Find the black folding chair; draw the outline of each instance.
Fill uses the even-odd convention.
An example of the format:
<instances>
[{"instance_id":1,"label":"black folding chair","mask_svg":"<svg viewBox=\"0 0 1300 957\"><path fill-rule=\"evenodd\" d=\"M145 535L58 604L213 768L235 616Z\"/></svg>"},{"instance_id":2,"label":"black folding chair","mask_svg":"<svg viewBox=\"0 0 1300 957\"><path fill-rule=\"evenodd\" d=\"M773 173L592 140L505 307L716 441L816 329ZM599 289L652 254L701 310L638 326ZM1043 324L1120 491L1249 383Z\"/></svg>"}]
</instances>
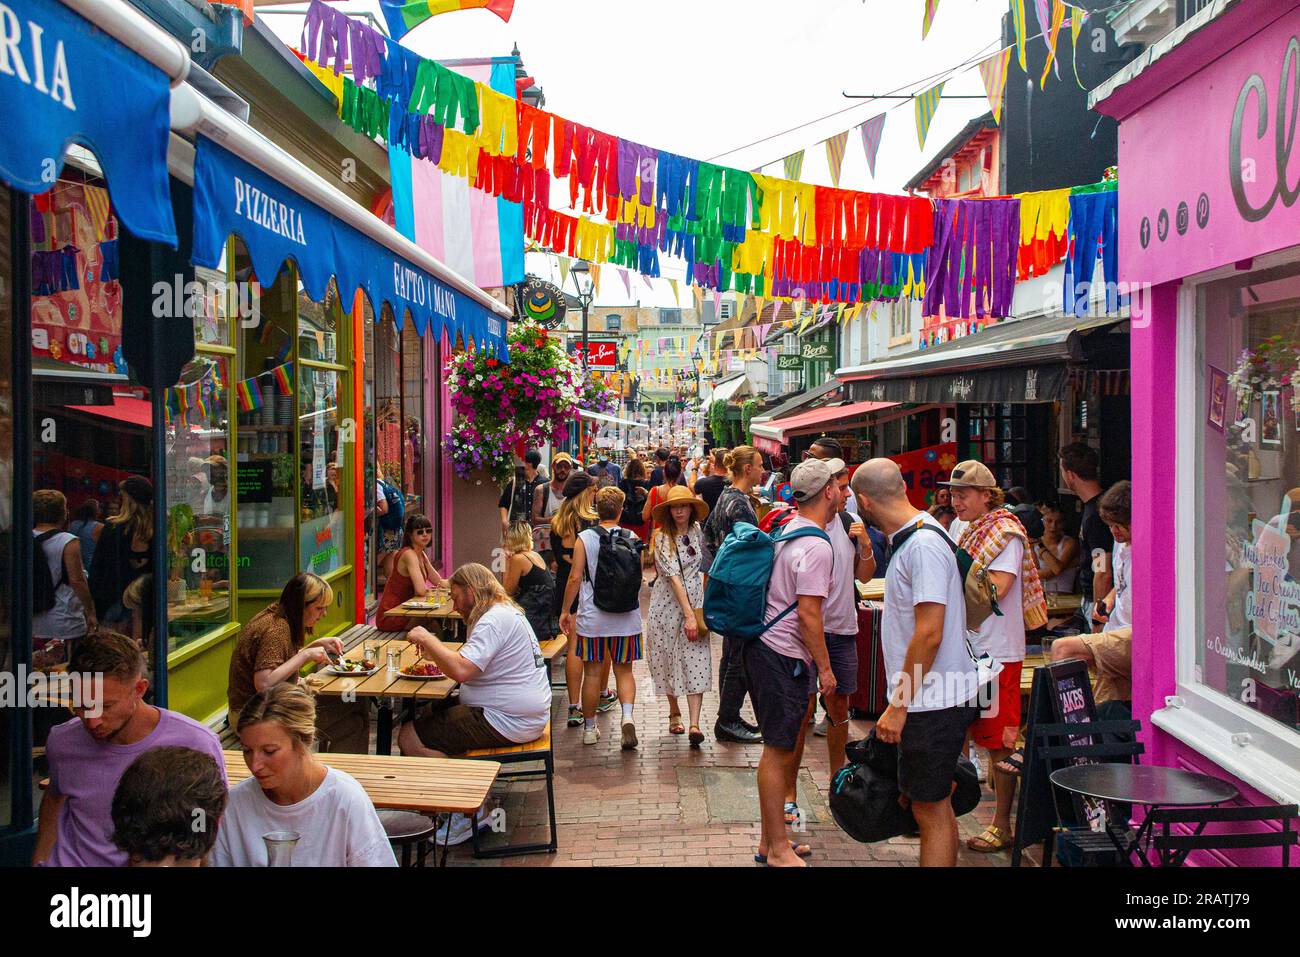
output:
<instances>
[{"instance_id":1,"label":"black folding chair","mask_svg":"<svg viewBox=\"0 0 1300 957\"><path fill-rule=\"evenodd\" d=\"M1182 866L1191 852L1198 850L1219 850L1280 847L1282 852L1282 867L1290 867L1290 848L1300 843L1300 832L1292 828L1298 813L1296 804L1235 807L1155 808L1151 813L1153 829L1157 832L1154 841L1161 866ZM1277 822L1280 829L1250 832L1204 833L1208 825L1240 822L1254 823ZM1189 834L1176 834L1171 831L1176 824L1193 831Z\"/></svg>"},{"instance_id":2,"label":"black folding chair","mask_svg":"<svg viewBox=\"0 0 1300 957\"><path fill-rule=\"evenodd\" d=\"M1040 725L1036 728L1038 743L1036 757L1059 767L1070 763L1126 760L1122 763L1139 763L1138 759L1145 751L1144 745L1135 738L1141 727L1140 720L1116 719L1077 723L1056 723ZM1088 826L1069 826L1058 799L1058 788L1052 784L1051 791L1058 824L1056 832L1057 842L1076 852L1084 864L1123 864L1123 857L1136 841L1136 833L1129 825L1127 818L1121 824L1108 820L1104 832L1095 832ZM1070 739L1087 735L1094 740L1091 744L1071 743ZM1068 820L1077 820L1079 814L1070 814ZM1045 865L1050 859L1050 854L1045 852Z\"/></svg>"}]
</instances>

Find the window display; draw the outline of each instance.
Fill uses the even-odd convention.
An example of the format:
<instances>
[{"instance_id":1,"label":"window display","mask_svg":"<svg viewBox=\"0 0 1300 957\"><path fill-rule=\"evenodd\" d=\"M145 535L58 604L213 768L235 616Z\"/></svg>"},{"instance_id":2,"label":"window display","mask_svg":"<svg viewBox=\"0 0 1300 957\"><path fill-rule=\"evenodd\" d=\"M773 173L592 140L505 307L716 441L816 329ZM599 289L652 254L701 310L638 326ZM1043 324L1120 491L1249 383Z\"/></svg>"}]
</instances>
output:
<instances>
[{"instance_id":1,"label":"window display","mask_svg":"<svg viewBox=\"0 0 1300 957\"><path fill-rule=\"evenodd\" d=\"M1300 265L1287 265L1206 284L1198 290L1200 392L1199 489L1200 541L1197 567L1202 600L1195 660L1195 681L1295 731L1300 728L1300 546L1300 432Z\"/></svg>"}]
</instances>

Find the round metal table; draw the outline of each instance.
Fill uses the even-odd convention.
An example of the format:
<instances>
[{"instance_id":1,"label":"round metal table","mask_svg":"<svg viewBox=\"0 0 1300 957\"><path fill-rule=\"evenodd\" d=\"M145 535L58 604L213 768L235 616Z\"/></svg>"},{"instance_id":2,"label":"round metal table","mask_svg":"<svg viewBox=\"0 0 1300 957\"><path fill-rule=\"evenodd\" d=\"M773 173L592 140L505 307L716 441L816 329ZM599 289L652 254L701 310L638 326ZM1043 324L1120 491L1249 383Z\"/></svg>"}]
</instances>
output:
<instances>
[{"instance_id":1,"label":"round metal table","mask_svg":"<svg viewBox=\"0 0 1300 957\"><path fill-rule=\"evenodd\" d=\"M1099 763L1073 765L1053 771L1049 777L1052 784L1068 791L1103 801L1143 806L1147 810L1138 829L1125 843L1120 841L1108 825L1107 830L1119 851L1130 861L1137 850L1140 865L1150 866L1147 846L1151 832L1151 810L1158 807L1215 806L1234 799L1239 793L1234 785L1211 776L1168 767L1129 764Z\"/></svg>"}]
</instances>

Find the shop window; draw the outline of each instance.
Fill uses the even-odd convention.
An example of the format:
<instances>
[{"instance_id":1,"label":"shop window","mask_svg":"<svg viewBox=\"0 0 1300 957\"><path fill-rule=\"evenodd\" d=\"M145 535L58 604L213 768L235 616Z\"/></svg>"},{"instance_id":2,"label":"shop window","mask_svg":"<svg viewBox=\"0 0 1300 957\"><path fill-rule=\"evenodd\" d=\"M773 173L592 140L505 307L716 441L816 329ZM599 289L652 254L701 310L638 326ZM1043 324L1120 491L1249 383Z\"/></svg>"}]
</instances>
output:
<instances>
[{"instance_id":1,"label":"shop window","mask_svg":"<svg viewBox=\"0 0 1300 957\"><path fill-rule=\"evenodd\" d=\"M344 522L346 459L345 447L340 440L340 373L303 365L299 375L299 441L301 472L299 547L300 570L325 575L345 565L345 526Z\"/></svg>"},{"instance_id":2,"label":"shop window","mask_svg":"<svg viewBox=\"0 0 1300 957\"><path fill-rule=\"evenodd\" d=\"M363 396L364 410L363 433L362 476L365 516L364 529L365 602L368 609L377 603L377 566L379 554L379 536L377 508L378 494L377 484L376 389L375 350L376 324L374 311L368 299L363 297L363 317L362 328L364 365Z\"/></svg>"},{"instance_id":3,"label":"shop window","mask_svg":"<svg viewBox=\"0 0 1300 957\"><path fill-rule=\"evenodd\" d=\"M423 425L424 405L423 355L425 343L408 315L401 334L402 405L403 421L403 490L406 496L408 512L426 512L424 458L425 446Z\"/></svg>"},{"instance_id":4,"label":"shop window","mask_svg":"<svg viewBox=\"0 0 1300 957\"><path fill-rule=\"evenodd\" d=\"M270 285L258 276L256 317L239 323L238 377L233 386L237 424L237 470L257 487L237 492L236 516L239 584L241 591L252 589L278 593L295 571L294 535L299 471L294 437L295 423L292 364L294 360L296 284L292 267L286 265ZM233 240L233 276L241 282L252 276L250 261L242 242Z\"/></svg>"},{"instance_id":5,"label":"shop window","mask_svg":"<svg viewBox=\"0 0 1300 957\"><path fill-rule=\"evenodd\" d=\"M1252 714L1256 725L1284 735L1293 750L1300 741L1300 609L1300 406L1297 361L1300 351L1300 265L1292 264L1202 285L1197 291L1199 397L1196 529L1200 536L1195 564L1199 605L1197 636L1191 654L1193 686Z\"/></svg>"},{"instance_id":6,"label":"shop window","mask_svg":"<svg viewBox=\"0 0 1300 957\"><path fill-rule=\"evenodd\" d=\"M13 344L13 246L11 242L13 196L7 187L0 186L0 582L11 582L15 569L13 554L15 538L13 523L14 463L13 449L14 399L12 368ZM12 823L12 759L15 709L0 707L0 829ZM5 668L12 668L14 660L12 633L13 612L10 587L0 588L0 660Z\"/></svg>"},{"instance_id":7,"label":"shop window","mask_svg":"<svg viewBox=\"0 0 1300 957\"><path fill-rule=\"evenodd\" d=\"M248 501L270 496L270 463L234 462L229 454L229 409L232 363L227 355L199 353L185 368L176 387L167 390L167 490L168 614L169 648L175 650L231 621L231 598L237 586L240 563L231 554L234 489Z\"/></svg>"},{"instance_id":8,"label":"shop window","mask_svg":"<svg viewBox=\"0 0 1300 957\"><path fill-rule=\"evenodd\" d=\"M375 328L374 363L376 458L381 476L385 482L399 489L405 489L403 466L403 428L400 365L400 339L390 307L385 304ZM380 531L376 588L381 590L387 578L387 571L400 544L400 535Z\"/></svg>"},{"instance_id":9,"label":"shop window","mask_svg":"<svg viewBox=\"0 0 1300 957\"><path fill-rule=\"evenodd\" d=\"M99 623L148 640L151 616L147 613L154 584L147 541L152 535L151 515L144 520L145 537L136 536L117 562L95 554L106 523L117 527L127 520L119 494L119 483L132 474L150 479L153 420L149 392L130 381L122 354L122 297L118 254L119 226L102 179L69 163L49 192L30 198L27 227L31 250L32 413L32 488L61 491L67 503L70 530L79 535ZM66 661L71 640L38 637L34 642L34 661L39 668Z\"/></svg>"},{"instance_id":10,"label":"shop window","mask_svg":"<svg viewBox=\"0 0 1300 957\"><path fill-rule=\"evenodd\" d=\"M433 477L426 491L426 514L430 517L435 529L441 529L443 520L441 491L442 483L443 452L440 438L443 434L443 423L441 402L435 401L432 405L433 421L429 423L425 433L429 437L425 444L425 450L432 460L428 474ZM432 344L432 369L442 369L443 352L440 340ZM442 558L442 534L434 534L431 549L431 560L438 563Z\"/></svg>"}]
</instances>

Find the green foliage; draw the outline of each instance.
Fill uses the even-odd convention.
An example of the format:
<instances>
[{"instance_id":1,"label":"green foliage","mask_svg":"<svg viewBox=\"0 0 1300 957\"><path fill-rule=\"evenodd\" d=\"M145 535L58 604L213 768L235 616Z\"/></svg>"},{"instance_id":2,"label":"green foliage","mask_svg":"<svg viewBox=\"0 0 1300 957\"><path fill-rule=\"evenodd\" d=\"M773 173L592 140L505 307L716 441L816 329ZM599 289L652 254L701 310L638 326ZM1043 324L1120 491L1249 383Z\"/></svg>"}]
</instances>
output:
<instances>
[{"instance_id":1,"label":"green foliage","mask_svg":"<svg viewBox=\"0 0 1300 957\"><path fill-rule=\"evenodd\" d=\"M716 444L728 446L726 423L726 402L721 400L716 400L710 404L707 412L711 430Z\"/></svg>"},{"instance_id":2,"label":"green foliage","mask_svg":"<svg viewBox=\"0 0 1300 957\"><path fill-rule=\"evenodd\" d=\"M742 441L747 444L752 443L751 434L751 421L758 409L758 405L757 400L751 398L745 401L741 407L741 431Z\"/></svg>"}]
</instances>

